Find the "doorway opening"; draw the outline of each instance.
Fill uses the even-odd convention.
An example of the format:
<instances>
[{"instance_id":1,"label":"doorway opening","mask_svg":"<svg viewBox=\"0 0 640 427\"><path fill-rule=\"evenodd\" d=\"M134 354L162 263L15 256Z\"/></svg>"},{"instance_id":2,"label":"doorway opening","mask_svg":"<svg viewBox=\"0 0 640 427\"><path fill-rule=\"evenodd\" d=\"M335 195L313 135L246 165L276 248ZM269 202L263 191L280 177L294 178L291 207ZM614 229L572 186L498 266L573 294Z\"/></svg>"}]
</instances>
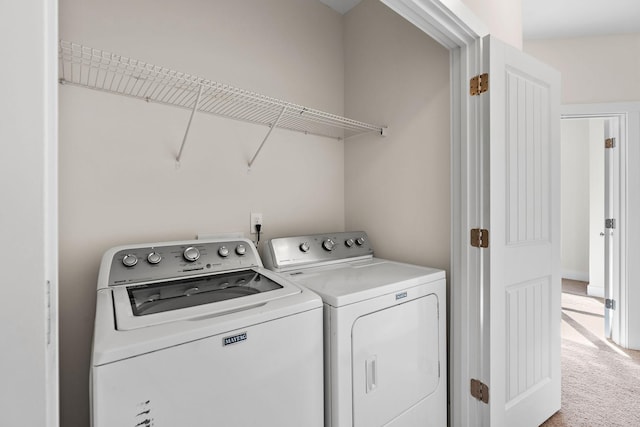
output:
<instances>
[{"instance_id":1,"label":"doorway opening","mask_svg":"<svg viewBox=\"0 0 640 427\"><path fill-rule=\"evenodd\" d=\"M628 393L628 378L640 372L640 351L626 349L626 312L625 251L626 162L627 122L627 115L623 113L576 113L563 115L561 123L562 225L562 409L542 426L574 425L586 420L592 425L636 425L640 419L640 414L624 411L610 411L604 418L598 408L604 407L621 408L635 404L635 397Z\"/></svg>"},{"instance_id":2,"label":"doorway opening","mask_svg":"<svg viewBox=\"0 0 640 427\"><path fill-rule=\"evenodd\" d=\"M562 225L562 278L587 283L586 294L593 297L603 298L603 320L604 336L627 348L626 327L625 236L626 223L625 210L626 169L624 160L626 152L626 133L627 114L623 112L617 113L598 113L564 112L561 123Z\"/></svg>"}]
</instances>

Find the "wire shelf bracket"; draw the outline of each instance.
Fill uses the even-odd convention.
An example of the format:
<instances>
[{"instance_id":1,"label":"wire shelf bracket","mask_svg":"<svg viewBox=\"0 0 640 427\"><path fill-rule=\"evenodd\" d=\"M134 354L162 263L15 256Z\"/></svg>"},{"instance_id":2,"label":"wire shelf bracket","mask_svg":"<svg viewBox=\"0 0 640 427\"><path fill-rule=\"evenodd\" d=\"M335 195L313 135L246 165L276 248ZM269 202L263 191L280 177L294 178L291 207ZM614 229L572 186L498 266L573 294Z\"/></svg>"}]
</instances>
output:
<instances>
[{"instance_id":1,"label":"wire shelf bracket","mask_svg":"<svg viewBox=\"0 0 640 427\"><path fill-rule=\"evenodd\" d=\"M175 165L179 166L193 117L197 111L269 127L269 131L248 164L250 169L274 128L282 129L341 140L368 133L376 133L384 137L388 130L385 126L375 125L347 118L262 95L188 74L68 41L59 40L59 80L61 84L68 84L131 97L149 102L164 104L192 110Z\"/></svg>"},{"instance_id":2,"label":"wire shelf bracket","mask_svg":"<svg viewBox=\"0 0 640 427\"><path fill-rule=\"evenodd\" d=\"M179 168L180 166L180 161L187 138L191 125L194 116L200 104L201 97L202 91L202 84L199 87L197 98L194 104L194 106L189 119L183 140L176 159L176 167Z\"/></svg>"},{"instance_id":3,"label":"wire shelf bracket","mask_svg":"<svg viewBox=\"0 0 640 427\"><path fill-rule=\"evenodd\" d=\"M254 155L249 162L248 165L249 170L250 170L253 164L270 135L274 128L278 126L278 122L279 123L287 108L288 107L283 107L282 110L279 115L275 122L271 125L269 130L265 136L262 142L258 148Z\"/></svg>"}]
</instances>

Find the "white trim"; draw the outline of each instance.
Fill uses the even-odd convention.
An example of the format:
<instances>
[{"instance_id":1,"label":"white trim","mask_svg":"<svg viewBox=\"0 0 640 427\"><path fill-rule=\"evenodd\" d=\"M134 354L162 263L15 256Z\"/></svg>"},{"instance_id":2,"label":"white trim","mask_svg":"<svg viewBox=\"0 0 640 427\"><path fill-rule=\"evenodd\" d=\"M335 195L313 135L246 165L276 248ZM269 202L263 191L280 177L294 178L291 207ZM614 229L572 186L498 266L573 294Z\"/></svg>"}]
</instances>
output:
<instances>
[{"instance_id":1,"label":"white trim","mask_svg":"<svg viewBox=\"0 0 640 427\"><path fill-rule=\"evenodd\" d=\"M572 270L564 270L560 273L563 279L567 279L585 282L589 282L589 272L578 271Z\"/></svg>"},{"instance_id":2,"label":"white trim","mask_svg":"<svg viewBox=\"0 0 640 427\"><path fill-rule=\"evenodd\" d=\"M617 114L633 112L640 112L640 102L619 102L615 103L606 103L584 104L566 104L561 106L560 111L562 116L582 116L589 117L587 116L603 117L613 114Z\"/></svg>"},{"instance_id":3,"label":"white trim","mask_svg":"<svg viewBox=\"0 0 640 427\"><path fill-rule=\"evenodd\" d=\"M632 330L634 312L630 309L639 302L630 300L637 291L632 293L630 288L638 280L634 277L640 273L640 269L636 274L633 265L628 260L636 259L640 252L636 249L639 245L631 245L640 235L637 231L632 237L633 227L629 228L629 221L636 217L640 211L640 201L634 194L629 186L629 182L636 182L640 177L640 173L635 166L640 154L640 150L638 146L640 139L640 102L623 102L619 103L577 104L561 106L561 113L563 118L599 118L618 117L620 125L620 140L618 144L619 149L620 169L618 176L619 182L619 194L615 208L618 217L616 226L619 234L619 245L616 249L619 255L613 267L614 282L619 283L619 290L614 298L619 300L615 314L617 323L619 327L617 332L614 327L613 340L622 347L640 349L640 330ZM591 285L588 289L588 295L604 296L604 289Z\"/></svg>"},{"instance_id":4,"label":"white trim","mask_svg":"<svg viewBox=\"0 0 640 427\"><path fill-rule=\"evenodd\" d=\"M59 88L58 77L58 1L43 0L44 16L44 49L45 57L44 86L45 102L43 106L45 113L45 150L44 157L45 177L44 190L45 202L44 207L45 222L44 226L45 264L45 277L47 281L46 303L48 307L48 328L50 337L45 350L47 379L46 384L46 427L56 427L60 426L59 335L59 273L58 269L59 259L58 247L59 243L58 216L58 153L59 149L58 138L58 125L59 121L58 106L58 92Z\"/></svg>"},{"instance_id":5,"label":"white trim","mask_svg":"<svg viewBox=\"0 0 640 427\"><path fill-rule=\"evenodd\" d=\"M604 293L605 293L604 287L592 285L588 285L587 288L587 295L595 297L603 298L605 297Z\"/></svg>"},{"instance_id":6,"label":"white trim","mask_svg":"<svg viewBox=\"0 0 640 427\"><path fill-rule=\"evenodd\" d=\"M0 273L3 292L0 308L3 318L2 343L3 349L0 353L0 425L20 425L57 427L59 423L58 316L58 212L57 165L58 137L58 62L57 58L58 0L37 0L13 3L0 14L0 36L7 41L2 48L3 56L20 58L20 67L5 67L2 74L0 108L3 120L0 130L0 138L3 142L3 156L0 162L0 185L4 209L0 223L0 234L6 243L0 251L4 267Z\"/></svg>"},{"instance_id":7,"label":"white trim","mask_svg":"<svg viewBox=\"0 0 640 427\"><path fill-rule=\"evenodd\" d=\"M460 0L380 0L385 4L437 41L449 50L467 47L476 40L488 34L488 29Z\"/></svg>"},{"instance_id":8,"label":"white trim","mask_svg":"<svg viewBox=\"0 0 640 427\"><path fill-rule=\"evenodd\" d=\"M482 407L469 395L469 378L482 378L481 357L470 357L481 353L481 340L479 322L482 299L479 295L479 277L475 272L480 271L478 254L471 251L468 242L468 230L480 223L479 204L472 200L479 170L477 149L479 137L476 132L479 120L472 105L473 100L468 96L468 83L471 76L480 73L480 39L488 33L486 26L459 0L381 0L385 4L447 48L451 55L451 245L451 274L449 278L449 393L450 397L449 426L476 426L481 424Z\"/></svg>"}]
</instances>

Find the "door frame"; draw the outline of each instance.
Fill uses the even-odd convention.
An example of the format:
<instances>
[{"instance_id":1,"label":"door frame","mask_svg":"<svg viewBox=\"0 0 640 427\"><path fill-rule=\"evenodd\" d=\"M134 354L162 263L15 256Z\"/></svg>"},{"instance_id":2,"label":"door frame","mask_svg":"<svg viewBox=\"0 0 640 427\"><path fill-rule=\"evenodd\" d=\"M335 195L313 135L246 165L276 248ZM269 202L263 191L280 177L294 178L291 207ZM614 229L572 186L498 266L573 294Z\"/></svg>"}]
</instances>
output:
<instances>
[{"instance_id":1,"label":"door frame","mask_svg":"<svg viewBox=\"0 0 640 427\"><path fill-rule=\"evenodd\" d=\"M474 426L482 424L482 402L470 397L470 378L480 378L483 371L482 357L470 357L482 353L482 339L479 321L483 305L480 282L481 265L479 251L472 251L468 241L468 230L480 224L481 214L480 194L482 154L479 150L481 135L475 131L480 127L480 118L468 93L469 77L480 74L481 56L481 39L489 33L486 27L460 0L380 0L450 51L451 119L451 262L448 292L449 308L448 315L449 387L449 426Z\"/></svg>"},{"instance_id":2,"label":"door frame","mask_svg":"<svg viewBox=\"0 0 640 427\"><path fill-rule=\"evenodd\" d=\"M640 140L640 102L625 103L572 104L561 106L561 119L600 119L617 118L619 127L617 131L619 139L613 161L618 168L618 173L614 174L614 193L613 197L618 241L613 249L617 256L612 263L613 289L614 299L618 300L614 314L614 324L618 325L618 329L613 331L612 338L618 345L627 348L637 346L631 336L629 302L630 288L628 256L631 250L628 226L629 210L629 180L639 176L633 169L628 169L629 159L638 157L632 155L631 150L638 149L627 142Z\"/></svg>"},{"instance_id":3,"label":"door frame","mask_svg":"<svg viewBox=\"0 0 640 427\"><path fill-rule=\"evenodd\" d=\"M58 0L37 0L12 3L0 18L0 36L6 41L2 48L3 57L20 57L20 65L4 67L1 86L3 90L0 112L7 121L3 122L0 134L4 144L0 184L4 206L0 233L7 244L0 250L3 266L0 279L3 285L3 301L0 305L3 323L2 338L4 348L0 355L0 372L4 386L0 390L0 425L34 425L48 427L59 427L59 421L58 272L58 17Z\"/></svg>"}]
</instances>

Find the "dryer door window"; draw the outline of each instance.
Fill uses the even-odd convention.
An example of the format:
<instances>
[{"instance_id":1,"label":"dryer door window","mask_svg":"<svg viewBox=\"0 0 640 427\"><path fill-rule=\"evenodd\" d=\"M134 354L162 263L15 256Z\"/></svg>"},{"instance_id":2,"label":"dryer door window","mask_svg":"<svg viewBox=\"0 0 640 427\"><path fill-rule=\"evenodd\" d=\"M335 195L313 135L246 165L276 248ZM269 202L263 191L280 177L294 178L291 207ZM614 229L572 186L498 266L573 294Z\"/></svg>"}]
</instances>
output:
<instances>
[{"instance_id":1,"label":"dryer door window","mask_svg":"<svg viewBox=\"0 0 640 427\"><path fill-rule=\"evenodd\" d=\"M441 379L439 369L438 298L433 294L357 318L353 326L352 335L353 411L353 427L384 426L435 391Z\"/></svg>"}]
</instances>

